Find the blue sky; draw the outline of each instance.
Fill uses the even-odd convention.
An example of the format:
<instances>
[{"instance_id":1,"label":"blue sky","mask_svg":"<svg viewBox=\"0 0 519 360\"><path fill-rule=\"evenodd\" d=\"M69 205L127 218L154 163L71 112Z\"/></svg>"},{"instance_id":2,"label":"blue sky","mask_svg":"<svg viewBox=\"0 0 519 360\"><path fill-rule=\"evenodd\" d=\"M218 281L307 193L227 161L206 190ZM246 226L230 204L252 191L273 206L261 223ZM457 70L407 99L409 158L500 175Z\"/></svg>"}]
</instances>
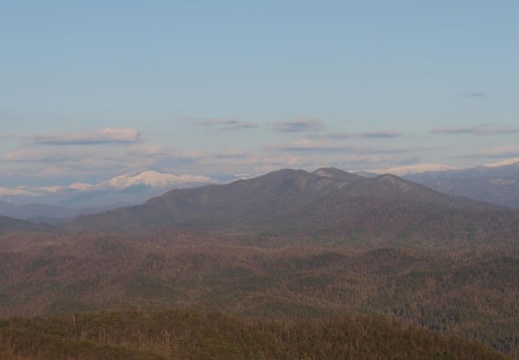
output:
<instances>
[{"instance_id":1,"label":"blue sky","mask_svg":"<svg viewBox=\"0 0 519 360\"><path fill-rule=\"evenodd\" d=\"M0 187L65 185L75 182L94 182L122 174L152 169L180 175L205 175L217 179L259 174L285 167L311 169L331 165L346 170L368 170L432 163L456 167L481 165L519 156L519 45L519 2L510 0L368 1L121 1L49 1L0 0Z\"/></svg>"}]
</instances>

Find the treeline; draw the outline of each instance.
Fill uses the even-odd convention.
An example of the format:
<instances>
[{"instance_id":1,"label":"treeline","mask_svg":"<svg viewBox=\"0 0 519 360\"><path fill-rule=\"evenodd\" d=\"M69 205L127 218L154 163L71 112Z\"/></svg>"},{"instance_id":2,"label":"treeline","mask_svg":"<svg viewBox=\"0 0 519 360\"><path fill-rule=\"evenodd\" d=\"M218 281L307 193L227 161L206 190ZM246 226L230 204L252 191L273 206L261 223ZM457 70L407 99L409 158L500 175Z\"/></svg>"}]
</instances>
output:
<instances>
[{"instance_id":1,"label":"treeline","mask_svg":"<svg viewBox=\"0 0 519 360\"><path fill-rule=\"evenodd\" d=\"M488 346L456 337L443 335L381 317L341 316L335 318L296 320L272 320L232 317L219 313L196 312L192 310L178 309L156 312L143 311L105 312L94 314L77 313L59 317L14 318L0 321L0 359L5 360L70 360L74 359L91 360L120 360L213 359L237 360L252 359L262 360L339 359L417 359L496 360L508 358Z\"/></svg>"}]
</instances>

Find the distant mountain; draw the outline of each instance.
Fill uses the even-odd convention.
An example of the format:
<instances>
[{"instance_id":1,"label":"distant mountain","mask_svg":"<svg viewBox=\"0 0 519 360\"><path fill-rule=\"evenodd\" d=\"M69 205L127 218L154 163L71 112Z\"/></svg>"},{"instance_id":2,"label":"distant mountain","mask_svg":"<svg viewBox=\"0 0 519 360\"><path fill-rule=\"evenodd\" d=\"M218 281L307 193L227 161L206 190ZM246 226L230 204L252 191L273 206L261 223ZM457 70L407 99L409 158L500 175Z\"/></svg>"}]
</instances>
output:
<instances>
[{"instance_id":1,"label":"distant mountain","mask_svg":"<svg viewBox=\"0 0 519 360\"><path fill-rule=\"evenodd\" d=\"M40 223L56 224L83 214L89 214L103 212L123 206L127 206L130 204L119 203L115 203L110 206L82 208L75 208L55 205L51 205L38 203L19 205L3 201L0 201L0 216L5 216L17 219Z\"/></svg>"},{"instance_id":2,"label":"distant mountain","mask_svg":"<svg viewBox=\"0 0 519 360\"><path fill-rule=\"evenodd\" d=\"M146 171L141 173L129 175L122 175L96 185L90 186L87 184L73 184L72 186L78 189L84 188L85 189L102 189L123 190L131 187L140 186L145 186L151 188L167 188L180 185L190 185L210 182L210 179L204 176L200 176L182 175L180 176L153 171ZM86 185L86 188L82 187Z\"/></svg>"},{"instance_id":3,"label":"distant mountain","mask_svg":"<svg viewBox=\"0 0 519 360\"><path fill-rule=\"evenodd\" d=\"M136 174L118 176L112 179L95 184L75 183L68 186L58 186L34 188L35 187L0 188L0 215L10 216L23 219L44 218L69 218L80 214L103 211L117 207L138 204L174 188L199 186L201 184L212 182L209 178L202 176L180 175L180 176L152 171L147 171Z\"/></svg>"},{"instance_id":4,"label":"distant mountain","mask_svg":"<svg viewBox=\"0 0 519 360\"><path fill-rule=\"evenodd\" d=\"M518 212L510 211L497 206L443 194L393 175L384 175L372 178L367 178L330 168L317 170L312 173L301 170L281 170L251 179L241 180L225 185L210 185L192 189L173 190L142 205L123 208L99 214L82 216L66 225L69 229L114 231L151 232L173 227L186 227L214 231L260 233L303 237L307 236L348 241L360 240L375 243L394 243L447 244L453 242L473 242L498 241L512 241L519 226Z\"/></svg>"},{"instance_id":5,"label":"distant mountain","mask_svg":"<svg viewBox=\"0 0 519 360\"><path fill-rule=\"evenodd\" d=\"M388 168L376 172L381 173L388 173L396 175L403 176L411 174L415 174L434 171L438 171L455 170L456 168L445 165L439 164L432 164L427 163L423 164L419 164L411 165Z\"/></svg>"},{"instance_id":6,"label":"distant mountain","mask_svg":"<svg viewBox=\"0 0 519 360\"><path fill-rule=\"evenodd\" d=\"M52 230L53 228L47 225L41 224L37 224L30 222L3 216L0 216L0 236L10 233L29 232L46 232Z\"/></svg>"},{"instance_id":7,"label":"distant mountain","mask_svg":"<svg viewBox=\"0 0 519 360\"><path fill-rule=\"evenodd\" d=\"M489 202L501 205L515 208L519 208L519 158L514 162L509 162L492 164L485 166L466 169L462 169L441 171L432 171L421 173L404 175L406 179L422 184L437 191L448 194L468 197L480 201Z\"/></svg>"},{"instance_id":8,"label":"distant mountain","mask_svg":"<svg viewBox=\"0 0 519 360\"><path fill-rule=\"evenodd\" d=\"M58 219L65 219L80 215L80 211L60 206L40 204L36 204L18 205L9 203L5 201L0 201L0 216L8 216L16 219L40 221L41 222L50 221Z\"/></svg>"}]
</instances>

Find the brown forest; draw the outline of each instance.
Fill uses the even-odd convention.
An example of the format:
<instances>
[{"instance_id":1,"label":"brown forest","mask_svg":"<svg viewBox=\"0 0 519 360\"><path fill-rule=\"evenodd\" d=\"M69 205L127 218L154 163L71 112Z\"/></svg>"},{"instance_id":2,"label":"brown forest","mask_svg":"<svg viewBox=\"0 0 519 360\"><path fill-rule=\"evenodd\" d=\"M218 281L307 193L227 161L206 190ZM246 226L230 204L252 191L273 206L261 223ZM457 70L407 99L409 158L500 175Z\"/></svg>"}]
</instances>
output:
<instances>
[{"instance_id":1,"label":"brown forest","mask_svg":"<svg viewBox=\"0 0 519 360\"><path fill-rule=\"evenodd\" d=\"M147 317L146 312L177 308L188 308L198 312L196 316L215 311L243 326L254 319L273 319L286 319L279 324L283 329L305 319L318 328L336 326L315 319L343 318L350 316L382 316L386 319L399 319L398 331L411 326L484 343L514 358L519 357L519 251L513 247L496 250L484 246L459 248L456 252L437 249L384 247L368 248L337 245L302 245L290 238L218 235L186 230L176 230L150 236L139 236L104 234L11 233L2 237L0 273L3 279L0 289L0 316L6 318L63 315L77 313L95 313L99 311L138 311L139 316ZM16 349L16 340L28 335L18 321L4 323L3 348ZM306 358L336 358L319 356L313 349ZM296 343L292 343L280 353L295 351ZM304 358L291 354L277 358ZM144 351L141 358L155 358ZM69 339L78 345L90 347L77 340ZM283 335L269 332L268 336L278 337ZM109 342L94 346L114 345ZM337 330L326 330L338 335ZM35 319L26 323L43 321Z\"/></svg>"}]
</instances>

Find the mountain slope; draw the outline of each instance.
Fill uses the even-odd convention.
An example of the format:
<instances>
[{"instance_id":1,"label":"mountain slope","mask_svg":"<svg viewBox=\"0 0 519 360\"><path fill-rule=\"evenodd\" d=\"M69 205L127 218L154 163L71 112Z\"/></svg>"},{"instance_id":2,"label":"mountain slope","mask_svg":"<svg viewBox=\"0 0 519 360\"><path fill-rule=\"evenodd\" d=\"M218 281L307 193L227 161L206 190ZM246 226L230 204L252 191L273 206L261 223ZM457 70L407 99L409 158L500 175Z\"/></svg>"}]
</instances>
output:
<instances>
[{"instance_id":1,"label":"mountain slope","mask_svg":"<svg viewBox=\"0 0 519 360\"><path fill-rule=\"evenodd\" d=\"M301 207L357 181L362 181L362 177L338 171L339 177L321 176L301 170L293 170L285 169L247 180L241 180L225 185L210 185L194 189L173 190L162 196L152 199L140 206L123 208L101 214L81 217L72 223L72 227L81 229L98 228L105 230L153 230L181 224L198 227L220 228L224 229L249 227L253 223L258 225L267 223L274 217Z\"/></svg>"},{"instance_id":2,"label":"mountain slope","mask_svg":"<svg viewBox=\"0 0 519 360\"><path fill-rule=\"evenodd\" d=\"M509 242L514 240L514 231L519 228L518 213L500 207L442 194L412 182L407 181L392 175L384 175L374 178L365 178L334 169L321 169L311 173L301 170L281 170L251 179L238 181L224 185L211 185L193 189L173 190L142 205L129 207L94 215L82 216L67 225L68 229L85 230L151 232L172 227L187 227L215 231L248 232L290 235L319 234L327 238L348 237L375 238L393 242L415 242L420 239L435 239L435 231L442 235L442 242L449 242L453 240L481 242L489 241L492 236L496 242Z\"/></svg>"}]
</instances>

